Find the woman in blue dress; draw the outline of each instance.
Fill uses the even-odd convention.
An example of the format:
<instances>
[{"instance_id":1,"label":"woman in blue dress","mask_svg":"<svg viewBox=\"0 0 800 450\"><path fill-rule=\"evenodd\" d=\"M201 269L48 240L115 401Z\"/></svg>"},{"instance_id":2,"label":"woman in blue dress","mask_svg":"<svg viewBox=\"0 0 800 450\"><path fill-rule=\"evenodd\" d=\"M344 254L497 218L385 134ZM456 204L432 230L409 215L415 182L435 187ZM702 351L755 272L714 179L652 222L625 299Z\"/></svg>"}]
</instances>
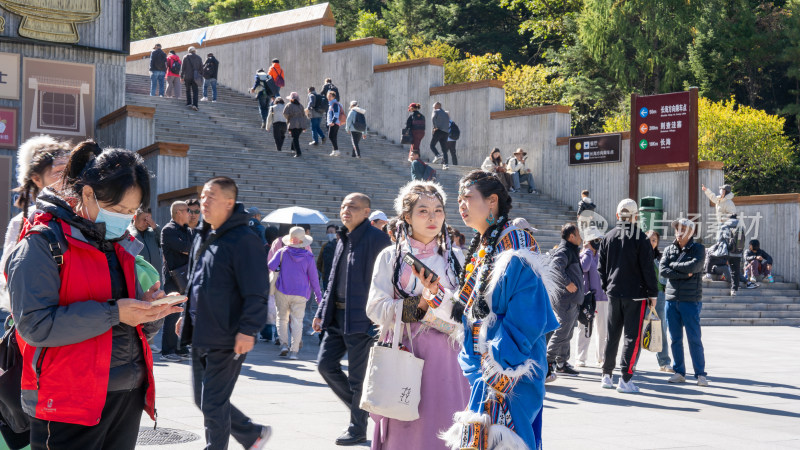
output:
<instances>
[{"instance_id":1,"label":"woman in blue dress","mask_svg":"<svg viewBox=\"0 0 800 450\"><path fill-rule=\"evenodd\" d=\"M510 224L511 198L499 180L492 173L473 171L461 180L459 188L459 211L466 225L477 230L466 256L467 263L460 280L461 288L455 292L453 316L460 319L464 327L463 347L459 355L459 362L471 388L470 399L466 410L455 414L453 426L441 436L452 449L484 449L491 450L541 449L542 409L545 391L544 380L547 371L545 334L557 328L558 324L548 297L556 291L554 277L531 234Z\"/></svg>"}]
</instances>

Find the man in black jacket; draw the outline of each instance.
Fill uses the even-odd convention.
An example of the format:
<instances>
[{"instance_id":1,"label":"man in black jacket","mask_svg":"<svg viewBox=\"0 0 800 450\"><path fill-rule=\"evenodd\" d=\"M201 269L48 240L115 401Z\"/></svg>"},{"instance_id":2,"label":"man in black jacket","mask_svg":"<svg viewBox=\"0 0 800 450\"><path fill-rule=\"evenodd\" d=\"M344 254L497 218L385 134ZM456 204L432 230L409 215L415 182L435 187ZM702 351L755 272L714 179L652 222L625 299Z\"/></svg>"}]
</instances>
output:
<instances>
[{"instance_id":1,"label":"man in black jacket","mask_svg":"<svg viewBox=\"0 0 800 450\"><path fill-rule=\"evenodd\" d=\"M336 440L336 445L356 445L366 441L368 413L359 408L362 389L370 348L373 344L375 332L373 324L366 316L366 305L375 261L379 253L392 243L387 234L370 225L368 218L371 213L369 196L353 192L345 198L340 208L340 217L344 225L337 244L327 289L319 306L313 322L314 331L326 330L318 355L318 370L334 392L350 410L350 423L345 433ZM344 374L341 367L341 359L348 354L348 375Z\"/></svg>"},{"instance_id":2,"label":"man in black jacket","mask_svg":"<svg viewBox=\"0 0 800 450\"><path fill-rule=\"evenodd\" d=\"M669 380L670 383L685 383L686 368L684 361L683 330L685 327L692 361L698 386L707 386L708 382L706 377L704 351L701 339L700 314L702 307L702 282L701 278L705 257L704 246L693 241L695 226L692 221L684 218L672 221L672 226L675 230L676 240L666 248L659 267L660 275L667 279L666 292L666 317L670 335L674 374Z\"/></svg>"},{"instance_id":3,"label":"man in black jacket","mask_svg":"<svg viewBox=\"0 0 800 450\"><path fill-rule=\"evenodd\" d=\"M191 232L187 225L189 218L187 204L182 201L176 201L171 206L171 213L172 219L161 229L161 240L163 260L162 271L162 280L164 280L164 291L168 293L184 293L185 289L189 257L189 252L191 248L192 236ZM181 347L176 335L171 332L179 318L180 314L176 313L170 315L165 318L162 336L161 361L179 362L183 359L188 359L189 355L186 349Z\"/></svg>"},{"instance_id":4,"label":"man in black jacket","mask_svg":"<svg viewBox=\"0 0 800 450\"><path fill-rule=\"evenodd\" d=\"M203 71L202 75L204 80L203 83L203 96L199 101L208 101L208 90L210 85L212 92L212 103L217 101L217 81L219 62L214 56L213 53L208 53L207 58L203 65Z\"/></svg>"},{"instance_id":5,"label":"man in black jacket","mask_svg":"<svg viewBox=\"0 0 800 450\"><path fill-rule=\"evenodd\" d=\"M207 449L226 449L230 434L246 449L262 449L271 435L271 427L256 424L230 403L230 398L247 354L255 345L255 337L266 320L269 285L266 252L259 238L248 226L249 217L242 204L236 202L238 190L234 181L226 177L216 177L205 183L201 195L201 207L204 219L202 227L197 230L190 255L189 300L175 332L182 328L182 342L192 341L192 370L195 402L203 413L206 435Z\"/></svg>"},{"instance_id":6,"label":"man in black jacket","mask_svg":"<svg viewBox=\"0 0 800 450\"><path fill-rule=\"evenodd\" d=\"M150 90L150 96L156 96L156 86L158 86L158 96L164 97L166 69L166 62L167 56L161 49L161 45L156 43L150 56L150 66L149 68L151 81Z\"/></svg>"},{"instance_id":7,"label":"man in black jacket","mask_svg":"<svg viewBox=\"0 0 800 450\"><path fill-rule=\"evenodd\" d=\"M580 246L582 241L577 226L571 222L562 227L561 234L561 242L553 252L551 258L551 266L559 276L559 290L556 297L551 302L559 323L559 328L554 331L548 340L547 350L548 374L546 381L552 381L556 378L552 374L574 376L580 375L568 362L570 355L570 344L580 308L584 298L583 284L583 273L580 262Z\"/></svg>"},{"instance_id":8,"label":"man in black jacket","mask_svg":"<svg viewBox=\"0 0 800 450\"><path fill-rule=\"evenodd\" d=\"M621 377L616 391L623 393L635 393L640 390L631 381L640 352L641 330L646 308L649 305L655 306L658 290L657 281L653 267L654 254L652 246L646 236L636 224L638 209L636 202L631 199L624 199L618 205L616 214L618 221L615 228L608 232L600 244L598 270L600 275L602 286L609 299L608 324L608 337L601 384L603 388L613 388L612 375L615 368L619 341L624 330L624 341L621 362Z\"/></svg>"},{"instance_id":9,"label":"man in black jacket","mask_svg":"<svg viewBox=\"0 0 800 450\"><path fill-rule=\"evenodd\" d=\"M196 111L198 110L198 87L202 80L203 62L200 56L196 55L196 50L193 46L188 49L189 52L183 59L181 67L181 80L185 83L187 101L186 106L191 108Z\"/></svg>"}]
</instances>

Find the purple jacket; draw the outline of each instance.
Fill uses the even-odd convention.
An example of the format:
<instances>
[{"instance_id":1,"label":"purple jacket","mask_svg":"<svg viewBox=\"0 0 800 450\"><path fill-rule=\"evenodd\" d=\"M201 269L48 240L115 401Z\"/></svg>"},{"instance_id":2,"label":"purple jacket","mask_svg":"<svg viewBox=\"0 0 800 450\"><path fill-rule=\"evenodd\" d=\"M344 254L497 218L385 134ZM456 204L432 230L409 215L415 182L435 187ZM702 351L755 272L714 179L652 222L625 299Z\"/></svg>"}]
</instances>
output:
<instances>
[{"instance_id":1,"label":"purple jacket","mask_svg":"<svg viewBox=\"0 0 800 450\"><path fill-rule=\"evenodd\" d=\"M589 290L595 290L595 301L608 301L607 294L603 291L598 268L599 254L592 252L591 248L585 248L581 251L580 260L583 273L584 283L584 292L589 292Z\"/></svg>"},{"instance_id":2,"label":"purple jacket","mask_svg":"<svg viewBox=\"0 0 800 450\"><path fill-rule=\"evenodd\" d=\"M286 295L295 295L309 298L311 293L311 288L313 288L318 303L322 297L319 282L319 277L313 254L304 248L299 248L287 246L282 248L275 253L269 263L269 269L277 272L279 265L280 267L277 283L277 290ZM283 255L283 259L281 262L281 255Z\"/></svg>"}]
</instances>

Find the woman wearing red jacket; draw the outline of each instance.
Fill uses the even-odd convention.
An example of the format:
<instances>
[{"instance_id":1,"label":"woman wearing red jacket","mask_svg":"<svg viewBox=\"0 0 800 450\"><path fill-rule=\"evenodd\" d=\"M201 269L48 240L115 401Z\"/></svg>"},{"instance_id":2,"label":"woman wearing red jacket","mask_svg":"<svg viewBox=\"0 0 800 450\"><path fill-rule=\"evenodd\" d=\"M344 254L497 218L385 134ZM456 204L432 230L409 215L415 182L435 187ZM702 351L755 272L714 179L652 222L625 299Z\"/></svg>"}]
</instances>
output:
<instances>
[{"instance_id":1,"label":"woman wearing red jacket","mask_svg":"<svg viewBox=\"0 0 800 450\"><path fill-rule=\"evenodd\" d=\"M62 189L58 192L46 187L37 199L36 209L11 255L7 268L9 293L23 359L21 406L31 418L31 449L135 449L142 409L155 419L152 357L146 337L156 333L164 315L182 310L176 307L150 305L150 301L164 296L157 282L148 292L142 292L137 279L135 257L143 245L128 235L127 228L137 207L146 207L150 196L149 175L142 159L136 153L115 149L102 151L93 141L80 143L72 152L64 172Z\"/></svg>"}]
</instances>

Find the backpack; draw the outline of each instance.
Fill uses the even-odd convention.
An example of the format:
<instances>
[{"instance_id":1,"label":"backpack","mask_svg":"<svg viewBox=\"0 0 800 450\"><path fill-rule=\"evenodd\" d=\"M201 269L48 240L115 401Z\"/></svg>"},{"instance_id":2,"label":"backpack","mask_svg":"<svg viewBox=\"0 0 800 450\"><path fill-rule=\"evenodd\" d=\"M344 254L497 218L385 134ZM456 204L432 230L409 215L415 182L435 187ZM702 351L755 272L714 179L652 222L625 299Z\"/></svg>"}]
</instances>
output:
<instances>
[{"instance_id":1,"label":"backpack","mask_svg":"<svg viewBox=\"0 0 800 450\"><path fill-rule=\"evenodd\" d=\"M202 69L203 69L203 73L202 74L204 78L212 78L212 76L211 76L214 72L214 64L212 61L208 61L206 62L205 62Z\"/></svg>"},{"instance_id":2,"label":"backpack","mask_svg":"<svg viewBox=\"0 0 800 450\"><path fill-rule=\"evenodd\" d=\"M346 122L346 116L342 107L341 103L337 103L338 115L338 119L339 125L345 124Z\"/></svg>"},{"instance_id":3,"label":"backpack","mask_svg":"<svg viewBox=\"0 0 800 450\"><path fill-rule=\"evenodd\" d=\"M728 238L728 248L730 253L736 255L741 255L744 249L745 233L742 227L737 226L737 227L730 231Z\"/></svg>"},{"instance_id":4,"label":"backpack","mask_svg":"<svg viewBox=\"0 0 800 450\"><path fill-rule=\"evenodd\" d=\"M596 313L596 301L594 291L590 291L584 295L584 300L579 309L578 322L584 326L585 337L587 338L591 337L593 325L593 320Z\"/></svg>"},{"instance_id":5,"label":"backpack","mask_svg":"<svg viewBox=\"0 0 800 450\"><path fill-rule=\"evenodd\" d=\"M460 136L460 130L456 123L455 122L451 122L449 133L448 137L454 141L458 140Z\"/></svg>"},{"instance_id":6,"label":"backpack","mask_svg":"<svg viewBox=\"0 0 800 450\"><path fill-rule=\"evenodd\" d=\"M278 70L276 70L276 75L278 76L274 80L275 85L279 88L281 88L285 86L284 73L282 69ZM272 91L275 92L277 91Z\"/></svg>"},{"instance_id":7,"label":"backpack","mask_svg":"<svg viewBox=\"0 0 800 450\"><path fill-rule=\"evenodd\" d=\"M329 106L327 99L323 96L314 92L314 97L313 110L318 113L323 115L327 113Z\"/></svg>"},{"instance_id":8,"label":"backpack","mask_svg":"<svg viewBox=\"0 0 800 450\"><path fill-rule=\"evenodd\" d=\"M180 75L181 67L182 63L181 63L180 59L176 58L171 60L168 67L170 73L177 75Z\"/></svg>"},{"instance_id":9,"label":"backpack","mask_svg":"<svg viewBox=\"0 0 800 450\"><path fill-rule=\"evenodd\" d=\"M367 131L367 126L366 122L365 115L356 111L354 121L353 127L355 131L362 133Z\"/></svg>"}]
</instances>

